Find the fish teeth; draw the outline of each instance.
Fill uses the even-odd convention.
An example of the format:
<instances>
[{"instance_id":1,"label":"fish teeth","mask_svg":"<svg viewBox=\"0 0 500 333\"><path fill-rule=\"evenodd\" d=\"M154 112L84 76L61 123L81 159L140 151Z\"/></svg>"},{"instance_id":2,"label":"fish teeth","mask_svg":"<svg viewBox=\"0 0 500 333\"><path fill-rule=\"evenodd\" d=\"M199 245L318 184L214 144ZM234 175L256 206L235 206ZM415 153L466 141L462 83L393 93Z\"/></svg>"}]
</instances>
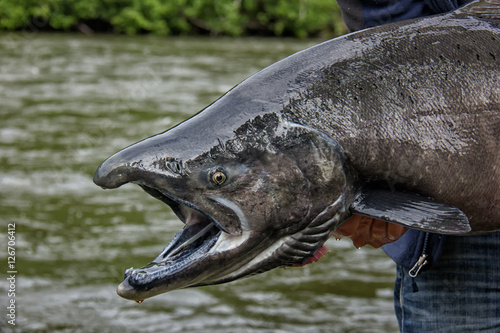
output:
<instances>
[{"instance_id":1,"label":"fish teeth","mask_svg":"<svg viewBox=\"0 0 500 333\"><path fill-rule=\"evenodd\" d=\"M131 268L127 269L124 274L124 279L128 279L126 278L131 275L134 270L132 266Z\"/></svg>"},{"instance_id":2,"label":"fish teeth","mask_svg":"<svg viewBox=\"0 0 500 333\"><path fill-rule=\"evenodd\" d=\"M136 269L131 268L126 270L124 280L127 280L130 285L134 288L140 285L145 285L163 277L174 274L185 267L189 262L193 262L198 260L205 255L214 245L219 237L213 237L199 248L179 261L167 261L172 264L167 266L167 262L153 263L142 268ZM151 269L154 265L155 268Z\"/></svg>"}]
</instances>

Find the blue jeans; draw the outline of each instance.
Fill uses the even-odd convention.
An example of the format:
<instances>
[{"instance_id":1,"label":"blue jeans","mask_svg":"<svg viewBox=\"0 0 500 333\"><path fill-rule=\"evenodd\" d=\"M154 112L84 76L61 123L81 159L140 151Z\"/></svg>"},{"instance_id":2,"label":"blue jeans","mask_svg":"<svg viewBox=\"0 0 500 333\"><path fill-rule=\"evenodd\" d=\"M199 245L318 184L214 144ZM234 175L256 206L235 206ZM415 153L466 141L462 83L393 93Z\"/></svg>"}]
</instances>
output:
<instances>
[{"instance_id":1,"label":"blue jeans","mask_svg":"<svg viewBox=\"0 0 500 333\"><path fill-rule=\"evenodd\" d=\"M411 278L408 274L408 269L401 266L397 266L397 277L395 285L395 310L401 332L406 333L451 332L455 333L470 332L500 332L500 233L492 233L483 235L459 237L446 237L442 255L432 268L427 271L422 271L416 278Z\"/></svg>"}]
</instances>

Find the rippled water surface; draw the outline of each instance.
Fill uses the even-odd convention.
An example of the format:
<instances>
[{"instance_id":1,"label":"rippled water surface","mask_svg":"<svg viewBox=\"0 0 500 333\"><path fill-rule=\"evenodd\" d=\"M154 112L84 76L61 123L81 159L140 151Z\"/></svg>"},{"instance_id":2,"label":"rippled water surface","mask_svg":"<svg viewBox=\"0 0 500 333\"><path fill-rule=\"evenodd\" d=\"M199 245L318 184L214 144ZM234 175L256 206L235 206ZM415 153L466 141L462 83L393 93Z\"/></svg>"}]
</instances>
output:
<instances>
[{"instance_id":1,"label":"rippled water surface","mask_svg":"<svg viewBox=\"0 0 500 333\"><path fill-rule=\"evenodd\" d=\"M142 305L122 299L114 293L126 268L142 266L154 258L182 225L168 207L150 197L136 186L127 185L117 190L105 191L92 184L92 173L106 157L133 142L165 130L201 109L247 76L282 58L317 42L276 39L217 39L132 37L13 33L0 35L0 149L1 265L0 298L1 308L0 331L15 331L6 322L7 293L7 223L15 223L16 251L16 332L379 332L396 332L397 327L392 308L393 263L379 250L364 248L357 251L348 240L326 242L331 252L318 262L301 268L281 269L223 285L175 291L146 300Z\"/></svg>"}]
</instances>

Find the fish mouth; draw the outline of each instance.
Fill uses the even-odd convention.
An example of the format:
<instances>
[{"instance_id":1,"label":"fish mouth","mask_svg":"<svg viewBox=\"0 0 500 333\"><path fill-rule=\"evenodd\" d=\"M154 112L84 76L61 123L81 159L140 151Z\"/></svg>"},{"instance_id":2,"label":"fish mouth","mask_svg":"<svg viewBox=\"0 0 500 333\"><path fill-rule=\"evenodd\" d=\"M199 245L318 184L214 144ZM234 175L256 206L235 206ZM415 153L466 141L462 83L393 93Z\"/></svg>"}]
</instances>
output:
<instances>
[{"instance_id":1,"label":"fish mouth","mask_svg":"<svg viewBox=\"0 0 500 333\"><path fill-rule=\"evenodd\" d=\"M170 290L189 286L198 282L204 275L198 273L198 279L193 280L194 275L185 272L190 266L201 261L207 257L216 244L222 234L227 232L215 219L191 203L182 200L172 195L151 187L140 185L147 193L169 205L174 212L185 225L183 229L179 231L164 249L154 260L145 266L137 269L131 268L125 271L124 280L118 287L117 292L121 297L138 301Z\"/></svg>"},{"instance_id":2,"label":"fish mouth","mask_svg":"<svg viewBox=\"0 0 500 333\"><path fill-rule=\"evenodd\" d=\"M344 200L340 198L309 224L307 228L295 233L276 231L259 232L250 228L242 228L241 233L230 233L214 218L192 203L183 200L165 191L136 182L149 194L167 204L185 225L153 261L141 268L130 268L125 271L124 279L117 289L118 296L141 303L145 299L176 289L223 283L270 270L277 267L293 266L298 267L318 260L328 250L322 246L330 233L331 225L338 223L339 214L333 214ZM231 206L219 197L211 196L213 200Z\"/></svg>"}]
</instances>

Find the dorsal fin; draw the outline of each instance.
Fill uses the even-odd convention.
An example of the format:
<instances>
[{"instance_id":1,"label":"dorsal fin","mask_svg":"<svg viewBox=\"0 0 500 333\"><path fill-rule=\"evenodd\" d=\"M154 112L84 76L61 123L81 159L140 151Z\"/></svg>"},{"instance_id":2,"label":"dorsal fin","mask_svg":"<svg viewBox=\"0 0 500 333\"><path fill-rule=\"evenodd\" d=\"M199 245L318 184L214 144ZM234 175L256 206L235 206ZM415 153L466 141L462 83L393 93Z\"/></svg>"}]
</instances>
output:
<instances>
[{"instance_id":1,"label":"dorsal fin","mask_svg":"<svg viewBox=\"0 0 500 333\"><path fill-rule=\"evenodd\" d=\"M485 19L492 20L500 20L500 0L477 0L470 3L455 11L455 14L468 16L472 16Z\"/></svg>"}]
</instances>

